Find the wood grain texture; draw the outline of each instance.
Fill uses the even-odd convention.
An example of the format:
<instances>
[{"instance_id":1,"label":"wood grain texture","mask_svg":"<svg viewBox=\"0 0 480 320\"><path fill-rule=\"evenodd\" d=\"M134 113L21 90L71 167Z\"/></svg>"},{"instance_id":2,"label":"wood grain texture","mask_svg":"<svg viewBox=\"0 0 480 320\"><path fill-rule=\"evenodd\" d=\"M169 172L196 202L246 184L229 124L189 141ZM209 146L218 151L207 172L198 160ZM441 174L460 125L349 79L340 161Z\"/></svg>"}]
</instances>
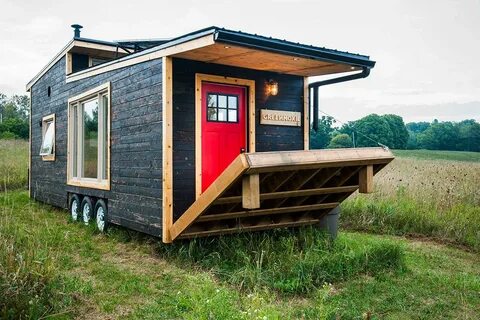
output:
<instances>
[{"instance_id":1,"label":"wood grain texture","mask_svg":"<svg viewBox=\"0 0 480 320\"><path fill-rule=\"evenodd\" d=\"M260 182L258 173L251 175L247 175L243 177L242 182L242 207L246 209L255 209L260 208Z\"/></svg>"},{"instance_id":2,"label":"wood grain texture","mask_svg":"<svg viewBox=\"0 0 480 320\"><path fill-rule=\"evenodd\" d=\"M163 159L162 163L163 173L162 188L163 186L162 217L162 239L164 243L171 243L172 239L169 231L173 223L173 130L173 103L172 99L173 85L172 62L172 58L168 57L164 57L162 61L162 91L163 95L162 106L162 130L163 128L162 135L163 139L162 144Z\"/></svg>"},{"instance_id":3,"label":"wood grain texture","mask_svg":"<svg viewBox=\"0 0 480 320\"><path fill-rule=\"evenodd\" d=\"M373 165L367 165L360 170L359 175L359 192L362 193L372 193L373 191Z\"/></svg>"}]
</instances>

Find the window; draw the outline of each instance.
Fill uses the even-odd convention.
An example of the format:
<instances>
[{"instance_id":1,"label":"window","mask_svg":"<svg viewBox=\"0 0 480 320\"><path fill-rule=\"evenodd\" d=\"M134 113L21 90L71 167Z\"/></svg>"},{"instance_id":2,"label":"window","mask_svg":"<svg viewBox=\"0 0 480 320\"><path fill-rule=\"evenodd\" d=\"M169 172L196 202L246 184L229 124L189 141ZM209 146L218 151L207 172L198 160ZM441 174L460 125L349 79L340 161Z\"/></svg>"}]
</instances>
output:
<instances>
[{"instance_id":1,"label":"window","mask_svg":"<svg viewBox=\"0 0 480 320\"><path fill-rule=\"evenodd\" d=\"M68 184L101 189L109 189L109 164L110 154L109 150L110 124L110 83L103 85L78 96L69 99L69 105L68 128L69 132L68 147Z\"/></svg>"},{"instance_id":2,"label":"window","mask_svg":"<svg viewBox=\"0 0 480 320\"><path fill-rule=\"evenodd\" d=\"M110 59L105 58L93 57L89 57L89 67L91 67L96 66L109 61Z\"/></svg>"},{"instance_id":3,"label":"window","mask_svg":"<svg viewBox=\"0 0 480 320\"><path fill-rule=\"evenodd\" d=\"M55 161L55 115L53 114L42 118L42 142L40 150L40 155L43 161Z\"/></svg>"},{"instance_id":4,"label":"window","mask_svg":"<svg viewBox=\"0 0 480 320\"><path fill-rule=\"evenodd\" d=\"M207 121L216 122L231 122L235 123L238 122L238 96L234 95L229 95L214 93L207 93Z\"/></svg>"}]
</instances>

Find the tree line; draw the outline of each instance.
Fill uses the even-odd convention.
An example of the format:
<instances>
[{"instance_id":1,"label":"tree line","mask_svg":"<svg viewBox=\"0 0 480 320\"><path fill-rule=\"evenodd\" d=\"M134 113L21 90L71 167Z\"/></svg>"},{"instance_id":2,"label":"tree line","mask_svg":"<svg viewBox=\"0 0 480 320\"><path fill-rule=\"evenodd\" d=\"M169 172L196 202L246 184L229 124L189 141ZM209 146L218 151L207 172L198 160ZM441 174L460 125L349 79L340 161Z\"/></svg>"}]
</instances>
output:
<instances>
[{"instance_id":1,"label":"tree line","mask_svg":"<svg viewBox=\"0 0 480 320\"><path fill-rule=\"evenodd\" d=\"M413 122L405 124L401 116L390 114L383 115L371 114L360 119L341 124L337 127L335 119L329 116L322 116L319 120L319 127L317 131L311 130L310 135L310 149L365 147L378 146L379 143L393 149L418 149L441 150L472 151L480 152L480 124L474 120L470 119L459 122L440 122L436 119L432 122ZM11 138L29 139L29 98L25 95L14 95L8 97L0 92L0 139Z\"/></svg>"},{"instance_id":2,"label":"tree line","mask_svg":"<svg viewBox=\"0 0 480 320\"><path fill-rule=\"evenodd\" d=\"M364 147L383 145L393 149L419 149L465 151L471 151L480 152L480 124L474 120L470 119L459 122L440 122L436 119L432 122L413 122L405 124L402 117L392 114L381 115L371 114L358 120L345 123L338 127L334 126L336 122L331 116L322 116L319 120L319 127L317 131L311 130L310 137L310 145L312 149L335 148Z\"/></svg>"},{"instance_id":3,"label":"tree line","mask_svg":"<svg viewBox=\"0 0 480 320\"><path fill-rule=\"evenodd\" d=\"M29 98L25 95L15 95L8 97L4 94L0 92L0 139L11 139L15 138L28 139L29 135L29 125L28 121L29 117Z\"/></svg>"}]
</instances>

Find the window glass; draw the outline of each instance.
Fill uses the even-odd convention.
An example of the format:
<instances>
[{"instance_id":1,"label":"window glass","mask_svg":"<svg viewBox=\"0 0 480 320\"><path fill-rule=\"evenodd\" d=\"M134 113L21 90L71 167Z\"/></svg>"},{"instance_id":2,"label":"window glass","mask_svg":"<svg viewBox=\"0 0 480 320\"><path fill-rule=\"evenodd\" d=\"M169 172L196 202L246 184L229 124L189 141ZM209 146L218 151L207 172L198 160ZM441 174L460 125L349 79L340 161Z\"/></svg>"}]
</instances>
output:
<instances>
[{"instance_id":1,"label":"window glass","mask_svg":"<svg viewBox=\"0 0 480 320\"><path fill-rule=\"evenodd\" d=\"M218 95L218 107L221 108L227 108L227 97L224 95Z\"/></svg>"},{"instance_id":2,"label":"window glass","mask_svg":"<svg viewBox=\"0 0 480 320\"><path fill-rule=\"evenodd\" d=\"M230 122L238 122L238 96L232 95L225 95L213 93L207 93L207 121Z\"/></svg>"},{"instance_id":3,"label":"window glass","mask_svg":"<svg viewBox=\"0 0 480 320\"><path fill-rule=\"evenodd\" d=\"M227 121L227 110L225 109L218 109L218 121Z\"/></svg>"},{"instance_id":4,"label":"window glass","mask_svg":"<svg viewBox=\"0 0 480 320\"><path fill-rule=\"evenodd\" d=\"M216 121L217 119L217 109L215 108L208 108L208 120L212 121Z\"/></svg>"},{"instance_id":5,"label":"window glass","mask_svg":"<svg viewBox=\"0 0 480 320\"><path fill-rule=\"evenodd\" d=\"M102 188L109 188L109 163L110 159L109 140L110 110L109 91L105 89L106 85L102 85L96 94L85 94L69 104L68 133L68 184Z\"/></svg>"},{"instance_id":6,"label":"window glass","mask_svg":"<svg viewBox=\"0 0 480 320\"><path fill-rule=\"evenodd\" d=\"M97 178L98 154L98 99L83 103L83 127L84 131L83 140L83 151L84 155L83 160L83 172L84 172L83 176L87 178Z\"/></svg>"},{"instance_id":7,"label":"window glass","mask_svg":"<svg viewBox=\"0 0 480 320\"><path fill-rule=\"evenodd\" d=\"M213 94L208 94L208 108L216 108L217 104L217 95Z\"/></svg>"},{"instance_id":8,"label":"window glass","mask_svg":"<svg viewBox=\"0 0 480 320\"><path fill-rule=\"evenodd\" d=\"M78 176L78 160L77 162L78 156L78 149L77 151L78 143L78 106L77 104L73 105L73 106L71 110L73 121L72 126L73 124L73 142L72 155L72 159L74 159L72 162L73 176Z\"/></svg>"},{"instance_id":9,"label":"window glass","mask_svg":"<svg viewBox=\"0 0 480 320\"><path fill-rule=\"evenodd\" d=\"M41 156L44 156L53 154L54 136L54 128L53 121L49 121L42 124L47 127L46 128L44 132L46 132L44 134L41 148L40 153Z\"/></svg>"},{"instance_id":10,"label":"window glass","mask_svg":"<svg viewBox=\"0 0 480 320\"><path fill-rule=\"evenodd\" d=\"M231 109L236 109L237 107L237 98L238 100L237 96L229 96L228 99L228 108Z\"/></svg>"},{"instance_id":11,"label":"window glass","mask_svg":"<svg viewBox=\"0 0 480 320\"><path fill-rule=\"evenodd\" d=\"M237 110L228 110L228 121L231 122L237 122Z\"/></svg>"},{"instance_id":12,"label":"window glass","mask_svg":"<svg viewBox=\"0 0 480 320\"><path fill-rule=\"evenodd\" d=\"M109 146L108 139L108 96L103 94L102 99L102 108L103 122L102 131L103 143L102 147L103 147L102 153L103 165L102 175L101 178L103 179L107 179L108 157L108 144Z\"/></svg>"}]
</instances>

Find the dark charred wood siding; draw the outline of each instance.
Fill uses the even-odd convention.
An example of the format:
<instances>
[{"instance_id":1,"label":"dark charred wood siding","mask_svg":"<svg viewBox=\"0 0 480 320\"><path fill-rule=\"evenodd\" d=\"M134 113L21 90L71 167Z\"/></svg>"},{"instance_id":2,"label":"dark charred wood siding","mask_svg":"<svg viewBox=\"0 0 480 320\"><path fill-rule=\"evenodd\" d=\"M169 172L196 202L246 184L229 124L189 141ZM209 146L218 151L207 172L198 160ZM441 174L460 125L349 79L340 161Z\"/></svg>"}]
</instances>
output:
<instances>
[{"instance_id":1,"label":"dark charred wood siding","mask_svg":"<svg viewBox=\"0 0 480 320\"><path fill-rule=\"evenodd\" d=\"M67 191L107 199L109 210L109 220L117 224L154 235L161 235L162 206L162 60L150 61L116 70L70 83L65 83L65 57L52 67L32 88L32 194L35 199L63 208L67 207ZM67 102L68 98L79 94L109 81L111 82L111 191L106 191L66 186L67 150ZM44 162L38 154L40 149L42 131L39 123L43 117L52 113L56 114L56 160L52 162ZM47 97L47 89L50 85L52 91L51 96Z\"/></svg>"},{"instance_id":2,"label":"dark charred wood siding","mask_svg":"<svg viewBox=\"0 0 480 320\"><path fill-rule=\"evenodd\" d=\"M256 151L302 150L304 147L303 142L303 127L295 127L260 125L259 116L259 110L266 108L270 109L301 112L303 117L303 77L294 76L226 66L179 59L173 59L173 106L174 110L173 119L174 195L174 214L176 219L195 201L195 73L200 73L233 77L255 80L256 94ZM277 80L279 87L279 92L277 96L267 97L264 90L266 82L271 79Z\"/></svg>"}]
</instances>

